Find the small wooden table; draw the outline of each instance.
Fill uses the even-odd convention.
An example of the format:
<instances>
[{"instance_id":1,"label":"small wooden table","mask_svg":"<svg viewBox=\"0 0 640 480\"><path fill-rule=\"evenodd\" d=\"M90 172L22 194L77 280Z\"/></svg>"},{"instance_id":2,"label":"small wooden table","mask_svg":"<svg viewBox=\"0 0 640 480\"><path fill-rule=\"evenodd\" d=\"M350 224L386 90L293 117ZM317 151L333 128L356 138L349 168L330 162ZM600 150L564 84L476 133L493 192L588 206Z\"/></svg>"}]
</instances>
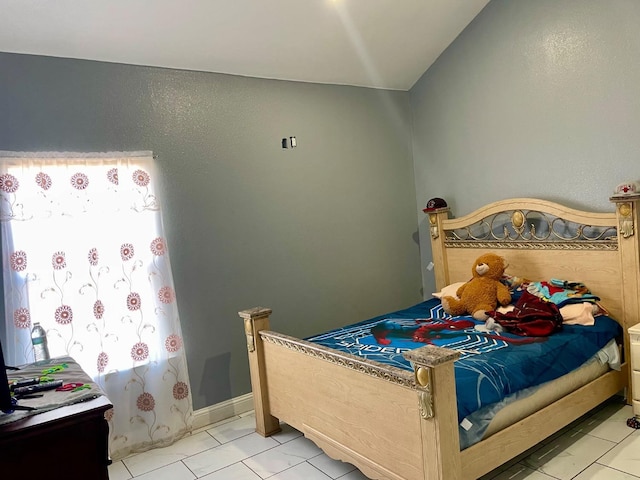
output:
<instances>
[{"instance_id":1,"label":"small wooden table","mask_svg":"<svg viewBox=\"0 0 640 480\"><path fill-rule=\"evenodd\" d=\"M109 428L104 416L105 412L113 406L103 394L95 398L25 417L18 420L0 425L0 477L24 480L52 478L63 478L69 480L108 480L108 442Z\"/></svg>"}]
</instances>

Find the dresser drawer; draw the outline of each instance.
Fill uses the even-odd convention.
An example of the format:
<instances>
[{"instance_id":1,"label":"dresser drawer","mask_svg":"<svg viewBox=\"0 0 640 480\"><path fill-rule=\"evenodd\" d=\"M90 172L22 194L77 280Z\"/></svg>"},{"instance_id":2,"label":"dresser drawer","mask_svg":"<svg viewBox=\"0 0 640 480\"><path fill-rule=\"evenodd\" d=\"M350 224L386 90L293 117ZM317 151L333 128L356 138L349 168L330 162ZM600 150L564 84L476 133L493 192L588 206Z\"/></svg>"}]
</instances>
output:
<instances>
[{"instance_id":1,"label":"dresser drawer","mask_svg":"<svg viewBox=\"0 0 640 480\"><path fill-rule=\"evenodd\" d=\"M631 373L632 387L633 399L636 400L640 401L640 371L634 371Z\"/></svg>"},{"instance_id":2,"label":"dresser drawer","mask_svg":"<svg viewBox=\"0 0 640 480\"><path fill-rule=\"evenodd\" d=\"M636 370L640 371L640 338L634 342L632 335L631 339L630 348L631 366L632 370Z\"/></svg>"}]
</instances>

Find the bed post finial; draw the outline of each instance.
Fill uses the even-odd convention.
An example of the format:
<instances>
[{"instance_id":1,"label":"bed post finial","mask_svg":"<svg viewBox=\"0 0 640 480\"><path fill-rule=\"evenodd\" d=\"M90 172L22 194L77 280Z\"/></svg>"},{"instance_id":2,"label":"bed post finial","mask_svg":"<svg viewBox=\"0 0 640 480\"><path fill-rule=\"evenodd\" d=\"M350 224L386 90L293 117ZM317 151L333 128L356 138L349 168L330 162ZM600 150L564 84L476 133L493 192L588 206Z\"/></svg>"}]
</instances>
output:
<instances>
[{"instance_id":1,"label":"bed post finial","mask_svg":"<svg viewBox=\"0 0 640 480\"><path fill-rule=\"evenodd\" d=\"M266 437L281 430L278 418L271 415L268 394L268 389L264 364L264 345L258 332L269 329L269 317L272 312L269 308L258 307L238 312L240 317L243 318L248 350L251 381L256 421L256 432Z\"/></svg>"},{"instance_id":2,"label":"bed post finial","mask_svg":"<svg viewBox=\"0 0 640 480\"><path fill-rule=\"evenodd\" d=\"M249 352L253 352L255 349L255 340L254 325L256 320L261 319L266 319L266 328L268 329L269 316L272 312L271 309L260 307L254 307L256 308L240 311L239 313L240 317L244 319L245 332L247 339L247 347Z\"/></svg>"}]
</instances>

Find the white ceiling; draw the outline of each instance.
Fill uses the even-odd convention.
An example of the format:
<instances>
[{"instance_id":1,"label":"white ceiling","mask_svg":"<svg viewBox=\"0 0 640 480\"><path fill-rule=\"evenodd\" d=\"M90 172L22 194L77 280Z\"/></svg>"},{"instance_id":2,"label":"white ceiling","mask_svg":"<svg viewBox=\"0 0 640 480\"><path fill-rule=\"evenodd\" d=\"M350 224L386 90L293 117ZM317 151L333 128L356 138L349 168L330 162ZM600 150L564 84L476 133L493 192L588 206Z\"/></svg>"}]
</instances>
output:
<instances>
[{"instance_id":1,"label":"white ceiling","mask_svg":"<svg viewBox=\"0 0 640 480\"><path fill-rule=\"evenodd\" d=\"M490 0L0 0L0 51L234 74L266 78L408 90Z\"/></svg>"}]
</instances>

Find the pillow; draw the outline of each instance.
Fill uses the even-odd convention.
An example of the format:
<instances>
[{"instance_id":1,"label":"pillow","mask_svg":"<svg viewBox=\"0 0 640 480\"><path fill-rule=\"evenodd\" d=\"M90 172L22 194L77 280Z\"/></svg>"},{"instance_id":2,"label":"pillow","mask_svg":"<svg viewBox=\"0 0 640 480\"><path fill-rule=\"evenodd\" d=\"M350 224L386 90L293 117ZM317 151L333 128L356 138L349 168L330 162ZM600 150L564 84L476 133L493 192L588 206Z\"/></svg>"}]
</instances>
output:
<instances>
[{"instance_id":1,"label":"pillow","mask_svg":"<svg viewBox=\"0 0 640 480\"><path fill-rule=\"evenodd\" d=\"M457 298L456 293L459 287L467 282L457 282L446 286L439 292L433 293L433 296L440 299L444 296L451 296Z\"/></svg>"},{"instance_id":2,"label":"pillow","mask_svg":"<svg viewBox=\"0 0 640 480\"><path fill-rule=\"evenodd\" d=\"M594 310L597 315L599 309L597 305L591 302L567 304L559 308L564 324L573 325L594 325L595 321L594 316Z\"/></svg>"}]
</instances>

